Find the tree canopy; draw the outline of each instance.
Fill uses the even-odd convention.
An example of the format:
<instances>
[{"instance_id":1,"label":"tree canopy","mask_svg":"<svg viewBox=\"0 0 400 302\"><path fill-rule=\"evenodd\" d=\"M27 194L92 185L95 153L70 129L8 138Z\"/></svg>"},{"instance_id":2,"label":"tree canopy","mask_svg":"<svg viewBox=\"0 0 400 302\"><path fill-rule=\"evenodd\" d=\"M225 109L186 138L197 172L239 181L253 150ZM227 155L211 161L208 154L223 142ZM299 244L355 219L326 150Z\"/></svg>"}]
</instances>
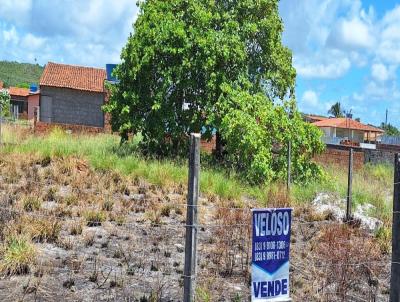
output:
<instances>
[{"instance_id":1,"label":"tree canopy","mask_svg":"<svg viewBox=\"0 0 400 302\"><path fill-rule=\"evenodd\" d=\"M400 132L398 128L389 123L388 124L382 123L381 122L381 127L384 131L385 129L385 134L389 136L400 136Z\"/></svg>"},{"instance_id":2,"label":"tree canopy","mask_svg":"<svg viewBox=\"0 0 400 302\"><path fill-rule=\"evenodd\" d=\"M316 168L309 161L313 153L321 151L320 132L315 128L302 122L294 101L296 71L292 66L292 55L290 50L282 44L281 35L284 27L278 11L278 0L243 0L239 1L225 0L148 0L140 3L140 13L121 56L122 62L115 71L120 83L111 87L112 97L104 109L111 113L112 130L120 132L124 140L130 133L143 135L142 150L160 155L172 155L186 150L188 133L201 132L204 139L209 139L217 133L226 146L226 159L238 169L244 168L245 174L250 182L261 182L278 176L284 169L279 156L272 156L274 146L283 146L298 135L299 145L294 153L295 161L302 162L303 175Z\"/></svg>"},{"instance_id":3,"label":"tree canopy","mask_svg":"<svg viewBox=\"0 0 400 302\"><path fill-rule=\"evenodd\" d=\"M345 113L345 111L342 107L340 102L336 102L336 103L332 105L330 109L328 110L328 114L330 114L335 117L337 118L344 117Z\"/></svg>"}]
</instances>

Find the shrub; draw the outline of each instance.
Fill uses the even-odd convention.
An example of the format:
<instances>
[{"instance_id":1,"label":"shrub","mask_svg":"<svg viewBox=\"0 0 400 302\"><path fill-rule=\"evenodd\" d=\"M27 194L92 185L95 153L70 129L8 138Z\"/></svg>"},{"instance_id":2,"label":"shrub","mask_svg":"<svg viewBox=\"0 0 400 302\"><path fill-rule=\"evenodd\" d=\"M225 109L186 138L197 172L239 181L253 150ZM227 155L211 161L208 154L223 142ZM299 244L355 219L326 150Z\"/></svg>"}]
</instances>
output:
<instances>
[{"instance_id":1,"label":"shrub","mask_svg":"<svg viewBox=\"0 0 400 302\"><path fill-rule=\"evenodd\" d=\"M30 240L26 236L22 235L14 235L16 234L8 236L5 240L5 243L1 252L2 255L0 263L0 271L4 274L8 275L25 274L30 271L30 267L35 260L36 256L36 251Z\"/></svg>"},{"instance_id":2,"label":"shrub","mask_svg":"<svg viewBox=\"0 0 400 302\"><path fill-rule=\"evenodd\" d=\"M308 182L319 178L322 173L320 168L311 160L315 154L323 151L324 145L321 140L322 132L316 127L303 121L293 102L288 102L281 105L277 105L262 93L255 94L245 91L238 90L234 87L223 85L225 94L220 103L220 110L223 114L221 126L221 133L226 143L226 161L236 169L249 183L256 184L268 182L274 180L285 180L287 173L287 147L289 142L291 143L292 179L298 182ZM290 111L292 116L287 116Z\"/></svg>"},{"instance_id":3,"label":"shrub","mask_svg":"<svg viewBox=\"0 0 400 302\"><path fill-rule=\"evenodd\" d=\"M83 230L82 225L80 222L75 222L77 223L73 223L70 228L70 232L69 230L70 235L81 235Z\"/></svg>"},{"instance_id":4,"label":"shrub","mask_svg":"<svg viewBox=\"0 0 400 302\"><path fill-rule=\"evenodd\" d=\"M27 232L31 235L32 239L42 243L44 241L49 242L56 242L59 236L61 229L61 225L59 221L55 218L33 218L24 223L30 223L26 226Z\"/></svg>"},{"instance_id":5,"label":"shrub","mask_svg":"<svg viewBox=\"0 0 400 302\"><path fill-rule=\"evenodd\" d=\"M105 200L102 206L103 211L112 211L114 204L114 202L110 200L106 200L106 202Z\"/></svg>"},{"instance_id":6,"label":"shrub","mask_svg":"<svg viewBox=\"0 0 400 302\"><path fill-rule=\"evenodd\" d=\"M55 218L51 217L45 218L32 217L26 216L22 216L16 223L12 224L11 228L9 229L8 234L14 233L28 235L32 240L40 242L46 241L49 242L54 242L58 239L61 228L60 222Z\"/></svg>"},{"instance_id":7,"label":"shrub","mask_svg":"<svg viewBox=\"0 0 400 302\"><path fill-rule=\"evenodd\" d=\"M104 212L103 211L95 210L90 210L86 212L84 216L86 220L86 223L88 227L100 226L106 219L106 216Z\"/></svg>"},{"instance_id":8,"label":"shrub","mask_svg":"<svg viewBox=\"0 0 400 302\"><path fill-rule=\"evenodd\" d=\"M64 198L65 205L66 204L68 206L73 206L78 205L78 197L75 195L69 195Z\"/></svg>"},{"instance_id":9,"label":"shrub","mask_svg":"<svg viewBox=\"0 0 400 302\"><path fill-rule=\"evenodd\" d=\"M382 253L384 254L388 254L391 252L392 242L392 231L390 227L387 227L383 226L378 229L375 234L375 237Z\"/></svg>"},{"instance_id":10,"label":"shrub","mask_svg":"<svg viewBox=\"0 0 400 302\"><path fill-rule=\"evenodd\" d=\"M27 196L29 197L25 197L22 202L23 203L23 207L25 211L30 212L38 210L41 208L41 201L38 197L34 196Z\"/></svg>"},{"instance_id":11,"label":"shrub","mask_svg":"<svg viewBox=\"0 0 400 302\"><path fill-rule=\"evenodd\" d=\"M337 301L347 301L352 290L357 289L358 294L369 292L374 292L377 282L376 277L382 272L383 268L379 263L382 259L378 246L370 236L359 229L354 229L346 225L331 225L324 228L316 242L315 250L318 256L317 262L321 269L318 279L322 286L321 287L322 292L326 289L330 292L335 292L337 296Z\"/></svg>"},{"instance_id":12,"label":"shrub","mask_svg":"<svg viewBox=\"0 0 400 302\"><path fill-rule=\"evenodd\" d=\"M10 112L10 100L11 100L9 92L5 89L0 89L0 105L2 108L1 116L4 117L8 117L11 115Z\"/></svg>"}]
</instances>

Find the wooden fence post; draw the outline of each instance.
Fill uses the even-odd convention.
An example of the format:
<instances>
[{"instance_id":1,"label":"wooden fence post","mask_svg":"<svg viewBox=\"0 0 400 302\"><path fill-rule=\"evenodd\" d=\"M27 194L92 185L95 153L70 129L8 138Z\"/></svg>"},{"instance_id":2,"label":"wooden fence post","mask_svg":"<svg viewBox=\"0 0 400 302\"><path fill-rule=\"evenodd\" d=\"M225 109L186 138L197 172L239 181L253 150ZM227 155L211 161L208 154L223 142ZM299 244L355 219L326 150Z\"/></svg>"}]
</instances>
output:
<instances>
[{"instance_id":1,"label":"wooden fence post","mask_svg":"<svg viewBox=\"0 0 400 302\"><path fill-rule=\"evenodd\" d=\"M289 194L291 182L291 141L288 142L287 157L287 191Z\"/></svg>"},{"instance_id":2,"label":"wooden fence post","mask_svg":"<svg viewBox=\"0 0 400 302\"><path fill-rule=\"evenodd\" d=\"M3 122L2 113L2 104L0 104L0 147L2 143L2 120Z\"/></svg>"},{"instance_id":3,"label":"wooden fence post","mask_svg":"<svg viewBox=\"0 0 400 302\"><path fill-rule=\"evenodd\" d=\"M200 134L191 134L190 141L189 175L188 186L187 208L186 229L185 255L184 274L184 302L190 302L194 301L195 291L195 284L197 260L197 209L199 193L200 156Z\"/></svg>"},{"instance_id":4,"label":"wooden fence post","mask_svg":"<svg viewBox=\"0 0 400 302\"><path fill-rule=\"evenodd\" d=\"M395 156L394 175L394 184L393 207L393 212L392 235L392 253L391 274L390 297L390 302L396 302L400 301L400 155L398 152Z\"/></svg>"},{"instance_id":5,"label":"wooden fence post","mask_svg":"<svg viewBox=\"0 0 400 302\"><path fill-rule=\"evenodd\" d=\"M349 153L348 173L348 186L347 195L346 214L346 220L347 222L351 220L352 218L352 188L353 168L353 150L354 149L350 148Z\"/></svg>"}]
</instances>

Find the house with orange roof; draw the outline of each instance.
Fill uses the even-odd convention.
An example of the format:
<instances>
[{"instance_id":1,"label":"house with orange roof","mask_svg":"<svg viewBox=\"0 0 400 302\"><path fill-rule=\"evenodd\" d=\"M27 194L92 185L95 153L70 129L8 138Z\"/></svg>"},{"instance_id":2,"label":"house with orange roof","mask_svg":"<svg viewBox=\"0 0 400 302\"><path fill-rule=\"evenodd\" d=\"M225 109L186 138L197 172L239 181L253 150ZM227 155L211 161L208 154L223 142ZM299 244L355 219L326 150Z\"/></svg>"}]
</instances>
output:
<instances>
[{"instance_id":1,"label":"house with orange roof","mask_svg":"<svg viewBox=\"0 0 400 302\"><path fill-rule=\"evenodd\" d=\"M374 148L373 144L377 142L379 138L384 132L382 129L369 125L364 124L358 121L351 118L328 118L312 123L312 124L320 128L324 133L324 141L329 144L341 144L346 145L359 146L365 148Z\"/></svg>"},{"instance_id":2,"label":"house with orange roof","mask_svg":"<svg viewBox=\"0 0 400 302\"><path fill-rule=\"evenodd\" d=\"M40 111L39 118L41 122L52 124L76 125L103 128L105 125L105 117L101 107L105 104L106 92L104 85L106 78L106 69L61 64L49 62L45 67L39 83L41 92L40 101Z\"/></svg>"},{"instance_id":3,"label":"house with orange roof","mask_svg":"<svg viewBox=\"0 0 400 302\"><path fill-rule=\"evenodd\" d=\"M14 115L18 115L18 118L27 119L34 119L34 108L39 106L40 92L38 91L36 86L32 85L29 89L25 88L13 87L9 87L8 91L10 95L10 100L11 110Z\"/></svg>"},{"instance_id":4,"label":"house with orange roof","mask_svg":"<svg viewBox=\"0 0 400 302\"><path fill-rule=\"evenodd\" d=\"M319 121L327 119L329 117L319 115L311 114L302 114L303 118L303 120L309 123L313 123Z\"/></svg>"}]
</instances>

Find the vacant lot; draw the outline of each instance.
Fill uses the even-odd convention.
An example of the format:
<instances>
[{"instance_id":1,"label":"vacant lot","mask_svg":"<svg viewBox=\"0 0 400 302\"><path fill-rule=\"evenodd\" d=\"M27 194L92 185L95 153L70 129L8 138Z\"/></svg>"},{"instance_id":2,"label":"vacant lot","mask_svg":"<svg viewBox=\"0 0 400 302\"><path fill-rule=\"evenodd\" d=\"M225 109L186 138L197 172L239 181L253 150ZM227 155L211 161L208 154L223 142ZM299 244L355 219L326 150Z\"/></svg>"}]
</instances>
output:
<instances>
[{"instance_id":1,"label":"vacant lot","mask_svg":"<svg viewBox=\"0 0 400 302\"><path fill-rule=\"evenodd\" d=\"M162 301L180 301L182 296L187 169L184 161L160 161L145 159L136 153L137 139L127 146L119 147L118 138L109 135L87 136L66 134L60 130L44 136L35 136L27 129L8 127L3 134L7 145L2 147L0 162L0 225L1 245L0 268L3 278L0 282L0 301ZM250 260L250 208L257 206L293 206L295 210L292 244L292 290L295 301L347 301L350 296L361 297L367 301L387 301L387 279L390 270L389 249L391 169L387 167L367 167L355 176L355 200L359 203L372 203L375 207L372 215L383 220L384 224L375 234L361 229L356 225L349 227L335 221L331 212L316 213L310 203L318 192L327 192L332 199L338 200L345 195L345 173L328 167L326 180L306 185L295 185L289 197L282 186L276 183L265 187L248 187L232 175L206 167L202 169L200 210L198 283L197 294L199 301L245 301L249 300Z\"/></svg>"}]
</instances>

